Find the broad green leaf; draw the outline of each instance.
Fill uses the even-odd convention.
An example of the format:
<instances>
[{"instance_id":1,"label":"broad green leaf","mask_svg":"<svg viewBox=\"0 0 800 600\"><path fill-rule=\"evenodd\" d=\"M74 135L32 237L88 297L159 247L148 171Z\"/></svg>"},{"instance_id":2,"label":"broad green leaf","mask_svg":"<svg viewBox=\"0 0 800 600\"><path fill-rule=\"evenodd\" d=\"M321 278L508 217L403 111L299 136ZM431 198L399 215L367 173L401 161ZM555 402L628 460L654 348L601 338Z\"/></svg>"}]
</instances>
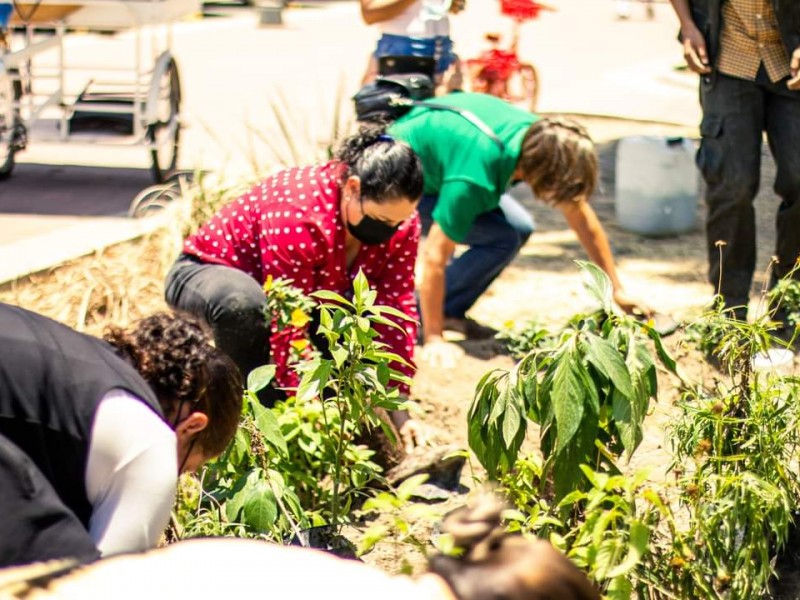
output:
<instances>
[{"instance_id":1,"label":"broad green leaf","mask_svg":"<svg viewBox=\"0 0 800 600\"><path fill-rule=\"evenodd\" d=\"M317 299L327 301L353 309L354 305L344 297L334 292L327 290L318 290L309 295Z\"/></svg>"},{"instance_id":2,"label":"broad green leaf","mask_svg":"<svg viewBox=\"0 0 800 600\"><path fill-rule=\"evenodd\" d=\"M350 355L347 349L341 346L336 346L329 350L337 368L341 368Z\"/></svg>"},{"instance_id":3,"label":"broad green leaf","mask_svg":"<svg viewBox=\"0 0 800 600\"><path fill-rule=\"evenodd\" d=\"M585 488L584 475L580 465L596 463L596 455L595 444L598 432L598 426L596 418L585 418L581 424L571 443L553 454L553 470L554 488L557 500L576 489Z\"/></svg>"},{"instance_id":4,"label":"broad green leaf","mask_svg":"<svg viewBox=\"0 0 800 600\"><path fill-rule=\"evenodd\" d=\"M360 269L353 281L353 286L354 296L355 297L357 304L359 300L362 300L369 290L369 283L362 269Z\"/></svg>"},{"instance_id":5,"label":"broad green leaf","mask_svg":"<svg viewBox=\"0 0 800 600\"><path fill-rule=\"evenodd\" d=\"M502 379L502 383L496 383L496 389L501 388L498 394L493 394L490 399L492 402L491 411L488 417L487 424L493 426L497 420L509 410L510 398L509 390L506 379Z\"/></svg>"},{"instance_id":6,"label":"broad green leaf","mask_svg":"<svg viewBox=\"0 0 800 600\"><path fill-rule=\"evenodd\" d=\"M248 487L249 491L244 502L242 513L245 521L247 525L258 531L264 532L269 531L276 520L278 515L278 506L274 494L266 481L261 480Z\"/></svg>"},{"instance_id":7,"label":"broad green leaf","mask_svg":"<svg viewBox=\"0 0 800 600\"><path fill-rule=\"evenodd\" d=\"M398 319L402 321L408 321L412 322L416 320L401 311L390 306L382 305L383 306L374 307L373 310L375 313L383 315L389 315Z\"/></svg>"},{"instance_id":8,"label":"broad green leaf","mask_svg":"<svg viewBox=\"0 0 800 600\"><path fill-rule=\"evenodd\" d=\"M641 440L641 432L638 423L633 422L631 400L621 395L617 389L612 392L612 412L614 424L623 446L629 459Z\"/></svg>"},{"instance_id":9,"label":"broad green leaf","mask_svg":"<svg viewBox=\"0 0 800 600\"><path fill-rule=\"evenodd\" d=\"M375 315L370 318L374 324L379 324L399 330L405 332L405 327L390 319L384 317L380 315Z\"/></svg>"},{"instance_id":10,"label":"broad green leaf","mask_svg":"<svg viewBox=\"0 0 800 600\"><path fill-rule=\"evenodd\" d=\"M595 264L587 261L577 260L576 263L581 270L582 279L584 287L589 293L593 297L599 302L601 308L608 314L612 314L612 306L613 290L609 279L606 273Z\"/></svg>"},{"instance_id":11,"label":"broad green leaf","mask_svg":"<svg viewBox=\"0 0 800 600\"><path fill-rule=\"evenodd\" d=\"M647 328L648 334L653 341L659 358L664 366L673 374L677 374L677 366L675 361L669 354L664 347L661 337L653 328Z\"/></svg>"},{"instance_id":12,"label":"broad green leaf","mask_svg":"<svg viewBox=\"0 0 800 600\"><path fill-rule=\"evenodd\" d=\"M273 380L277 366L269 364L258 367L250 372L247 379L247 389L252 392L255 393L265 388Z\"/></svg>"},{"instance_id":13,"label":"broad green leaf","mask_svg":"<svg viewBox=\"0 0 800 600\"><path fill-rule=\"evenodd\" d=\"M614 567L614 560L618 552L618 541L614 539L605 539L597 549L595 568L595 577L600 580L604 580L608 571Z\"/></svg>"},{"instance_id":14,"label":"broad green leaf","mask_svg":"<svg viewBox=\"0 0 800 600\"><path fill-rule=\"evenodd\" d=\"M582 385L582 378L579 372L583 367L574 352L565 352L558 363L554 372L551 396L556 422L557 436L556 452L560 452L570 442L577 431L583 417L585 396L585 391Z\"/></svg>"},{"instance_id":15,"label":"broad green leaf","mask_svg":"<svg viewBox=\"0 0 800 600\"><path fill-rule=\"evenodd\" d=\"M601 392L605 396L604 388L608 386L604 382L595 380L600 376L593 377L583 363L580 363L576 373L579 377L581 386L585 393L585 404L590 410L594 417L598 418L600 411L600 396Z\"/></svg>"},{"instance_id":16,"label":"broad green leaf","mask_svg":"<svg viewBox=\"0 0 800 600\"><path fill-rule=\"evenodd\" d=\"M422 474L418 474L408 478L398 486L396 494L399 499L404 501L408 501L417 488L429 479L429 474L424 473Z\"/></svg>"},{"instance_id":17,"label":"broad green leaf","mask_svg":"<svg viewBox=\"0 0 800 600\"><path fill-rule=\"evenodd\" d=\"M630 600L633 594L633 585L629 578L623 576L619 576L612 579L606 591L604 598L607 600Z\"/></svg>"},{"instance_id":18,"label":"broad green leaf","mask_svg":"<svg viewBox=\"0 0 800 600\"><path fill-rule=\"evenodd\" d=\"M297 402L302 403L309 402L320 396L322 391L327 384L331 369L331 361L317 359L314 367L304 372L297 391ZM313 365L313 361L309 365Z\"/></svg>"},{"instance_id":19,"label":"broad green leaf","mask_svg":"<svg viewBox=\"0 0 800 600\"><path fill-rule=\"evenodd\" d=\"M318 312L321 330L331 330L333 323L330 311L321 308Z\"/></svg>"},{"instance_id":20,"label":"broad green leaf","mask_svg":"<svg viewBox=\"0 0 800 600\"><path fill-rule=\"evenodd\" d=\"M375 511L379 512L390 513L400 506L402 504L397 498L397 497L387 492L382 492L375 496L367 499L362 506L362 512L368 512Z\"/></svg>"},{"instance_id":21,"label":"broad green leaf","mask_svg":"<svg viewBox=\"0 0 800 600\"><path fill-rule=\"evenodd\" d=\"M527 416L535 423L540 424L541 422L540 404L538 380L538 375L534 370L526 374L523 387L523 396L525 404Z\"/></svg>"},{"instance_id":22,"label":"broad green leaf","mask_svg":"<svg viewBox=\"0 0 800 600\"><path fill-rule=\"evenodd\" d=\"M251 440L245 429L239 427L236 431L232 444L230 456L230 461L237 465L249 454Z\"/></svg>"},{"instance_id":23,"label":"broad green leaf","mask_svg":"<svg viewBox=\"0 0 800 600\"><path fill-rule=\"evenodd\" d=\"M609 578L613 578L628 574L631 570L637 566L646 552L649 544L650 531L649 527L637 520L633 520L630 526L630 536L628 553L623 561L609 571L606 576Z\"/></svg>"},{"instance_id":24,"label":"broad green leaf","mask_svg":"<svg viewBox=\"0 0 800 600\"><path fill-rule=\"evenodd\" d=\"M511 399L507 405L502 424L502 434L503 440L507 448L513 448L515 439L519 434L520 428L524 426L524 422L520 415L517 405Z\"/></svg>"},{"instance_id":25,"label":"broad green leaf","mask_svg":"<svg viewBox=\"0 0 800 600\"><path fill-rule=\"evenodd\" d=\"M606 340L593 334L587 334L586 339L586 355L588 362L594 366L599 372L612 382L615 388L627 398L632 398L633 392L630 375L623 358L614 346Z\"/></svg>"},{"instance_id":26,"label":"broad green leaf","mask_svg":"<svg viewBox=\"0 0 800 600\"><path fill-rule=\"evenodd\" d=\"M271 445L279 450L284 456L288 454L288 449L277 419L273 411L260 405L253 405L255 423L258 430Z\"/></svg>"},{"instance_id":27,"label":"broad green leaf","mask_svg":"<svg viewBox=\"0 0 800 600\"><path fill-rule=\"evenodd\" d=\"M235 483L231 491L232 493L230 497L225 503L225 508L226 516L229 522L238 522L240 518L240 514L249 490L245 488L249 477L241 476Z\"/></svg>"}]
</instances>

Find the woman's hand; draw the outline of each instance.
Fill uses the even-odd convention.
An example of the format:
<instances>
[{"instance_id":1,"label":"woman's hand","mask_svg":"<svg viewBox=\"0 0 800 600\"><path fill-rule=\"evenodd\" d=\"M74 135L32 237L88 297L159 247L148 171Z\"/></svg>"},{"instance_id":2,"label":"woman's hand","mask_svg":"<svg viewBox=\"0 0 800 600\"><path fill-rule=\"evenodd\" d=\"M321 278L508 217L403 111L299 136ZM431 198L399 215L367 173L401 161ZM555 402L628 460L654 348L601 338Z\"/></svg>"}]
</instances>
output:
<instances>
[{"instance_id":1,"label":"woman's hand","mask_svg":"<svg viewBox=\"0 0 800 600\"><path fill-rule=\"evenodd\" d=\"M426 341L420 352L420 358L424 363L433 368L440 369L454 369L459 359L463 357L464 353L463 349L455 344L448 342L441 338L437 337Z\"/></svg>"},{"instance_id":2,"label":"woman's hand","mask_svg":"<svg viewBox=\"0 0 800 600\"><path fill-rule=\"evenodd\" d=\"M400 442L402 443L406 453L412 452L415 448L425 446L429 444L432 436L429 428L424 424L412 418L406 410L400 411L392 411L391 416L392 421L397 428L400 435Z\"/></svg>"}]
</instances>

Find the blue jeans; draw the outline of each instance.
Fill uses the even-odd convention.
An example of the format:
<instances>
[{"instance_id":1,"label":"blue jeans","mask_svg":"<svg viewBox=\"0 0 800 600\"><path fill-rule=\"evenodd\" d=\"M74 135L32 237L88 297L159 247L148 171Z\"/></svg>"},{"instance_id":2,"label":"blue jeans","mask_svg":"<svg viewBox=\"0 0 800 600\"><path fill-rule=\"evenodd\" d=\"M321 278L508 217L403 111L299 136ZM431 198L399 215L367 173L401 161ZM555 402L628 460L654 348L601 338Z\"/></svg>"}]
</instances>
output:
<instances>
[{"instance_id":1,"label":"blue jeans","mask_svg":"<svg viewBox=\"0 0 800 600\"><path fill-rule=\"evenodd\" d=\"M456 59L456 55L452 52L452 40L447 36L438 36L431 38L422 38L402 36L390 34L383 34L379 40L374 54L377 59L386 56L413 56L432 57L436 59L435 74L442 75Z\"/></svg>"},{"instance_id":2,"label":"blue jeans","mask_svg":"<svg viewBox=\"0 0 800 600\"><path fill-rule=\"evenodd\" d=\"M776 215L777 238L774 253L778 260L772 271L773 283L792 269L800 253L800 92L787 90L785 80L775 83L769 81L762 66L755 82L718 74L712 85L701 80L700 92L703 115L701 126L702 142L697 155L697 163L707 184L707 244L709 263L709 282L715 286L719 285L727 306L747 305L756 262L756 228L753 202L759 189L762 137L764 131L777 168L774 190L780 201ZM725 246L717 247L717 240L725 241Z\"/></svg>"},{"instance_id":3,"label":"blue jeans","mask_svg":"<svg viewBox=\"0 0 800 600\"><path fill-rule=\"evenodd\" d=\"M446 317L462 318L494 280L513 259L534 231L534 221L529 212L508 194L502 194L498 208L478 216L462 243L470 247L450 262L446 270L445 297L444 313ZM437 196L423 196L418 208L422 223L423 232L427 234L432 223L432 213L437 201Z\"/></svg>"}]
</instances>

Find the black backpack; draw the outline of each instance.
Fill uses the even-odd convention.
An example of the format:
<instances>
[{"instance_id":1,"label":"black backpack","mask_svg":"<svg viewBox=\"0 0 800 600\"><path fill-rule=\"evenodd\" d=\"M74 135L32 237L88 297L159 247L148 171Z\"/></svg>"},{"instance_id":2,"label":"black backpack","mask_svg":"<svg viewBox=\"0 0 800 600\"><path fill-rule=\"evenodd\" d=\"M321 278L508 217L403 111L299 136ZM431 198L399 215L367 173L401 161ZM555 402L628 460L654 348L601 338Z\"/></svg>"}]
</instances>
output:
<instances>
[{"instance_id":1,"label":"black backpack","mask_svg":"<svg viewBox=\"0 0 800 600\"><path fill-rule=\"evenodd\" d=\"M381 76L377 77L374 82L367 84L360 89L353 98L355 105L357 121L393 121L400 117L410 110L416 102L434 97L434 85L430 77L417 73L405 73Z\"/></svg>"},{"instance_id":2,"label":"black backpack","mask_svg":"<svg viewBox=\"0 0 800 600\"><path fill-rule=\"evenodd\" d=\"M448 111L456 113L469 121L491 139L503 151L504 145L491 128L470 111L423 101L434 96L434 86L431 78L426 75L417 73L406 73L380 76L373 82L365 85L353 97L357 121L393 121L404 115L414 106L423 106L431 109Z\"/></svg>"}]
</instances>

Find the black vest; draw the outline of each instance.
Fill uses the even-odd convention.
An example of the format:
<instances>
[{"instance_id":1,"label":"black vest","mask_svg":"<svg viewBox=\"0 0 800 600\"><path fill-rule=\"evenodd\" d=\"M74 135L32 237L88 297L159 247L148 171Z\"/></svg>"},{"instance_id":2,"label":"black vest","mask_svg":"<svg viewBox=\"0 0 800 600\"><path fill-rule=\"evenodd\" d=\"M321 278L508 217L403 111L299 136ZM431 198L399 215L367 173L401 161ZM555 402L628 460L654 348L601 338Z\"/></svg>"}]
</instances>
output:
<instances>
[{"instance_id":1,"label":"black vest","mask_svg":"<svg viewBox=\"0 0 800 600\"><path fill-rule=\"evenodd\" d=\"M125 389L141 400L163 419L163 413L153 391L132 366L117 356L111 346L101 340L75 331L55 321L15 306L0 303L0 432L28 455L52 485L65 505L87 526L92 509L86 494L85 475L91 431L97 406L104 395L112 389Z\"/></svg>"}]
</instances>

